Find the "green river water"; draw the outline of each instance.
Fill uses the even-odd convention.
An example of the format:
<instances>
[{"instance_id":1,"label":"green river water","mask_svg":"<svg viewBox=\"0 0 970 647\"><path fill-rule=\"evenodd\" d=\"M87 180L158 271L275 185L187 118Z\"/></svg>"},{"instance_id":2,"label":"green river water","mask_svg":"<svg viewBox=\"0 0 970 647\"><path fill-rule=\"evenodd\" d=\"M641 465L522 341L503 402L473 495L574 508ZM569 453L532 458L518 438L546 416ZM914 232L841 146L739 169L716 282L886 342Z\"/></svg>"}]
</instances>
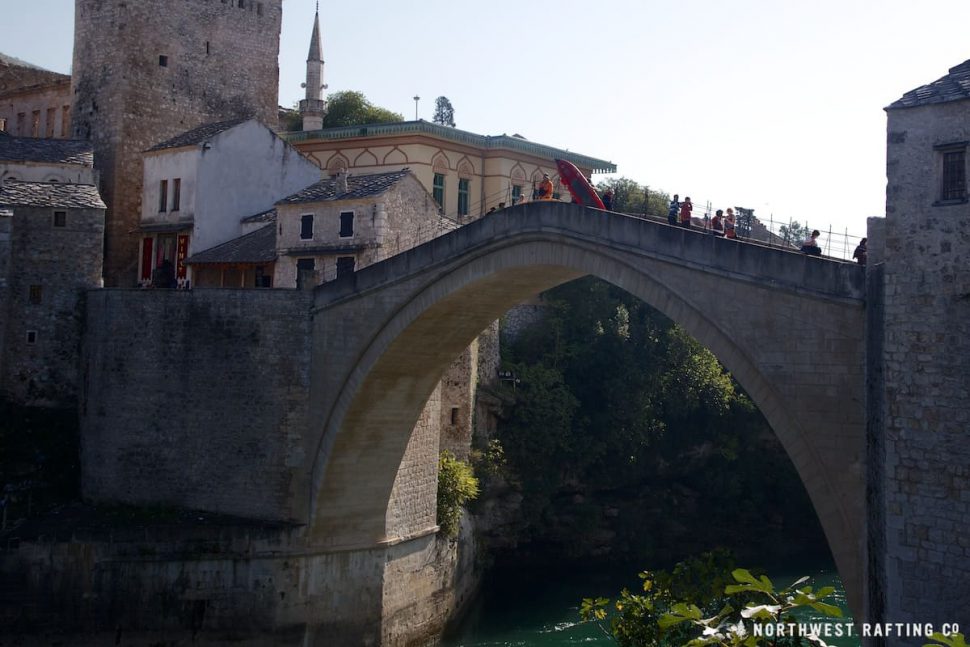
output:
<instances>
[{"instance_id":1,"label":"green river water","mask_svg":"<svg viewBox=\"0 0 970 647\"><path fill-rule=\"evenodd\" d=\"M581 598L596 596L613 597L625 586L635 591L639 586L637 572L643 568L632 566L596 570L504 569L488 573L483 582L482 592L459 627L444 638L441 647L542 647L580 645L587 647L616 646L596 625L579 623L578 606ZM832 565L804 565L796 574L790 566L768 569L773 582L778 589L788 585L803 575L811 575L815 588L832 585L836 587L836 595L828 601L841 607L849 619L842 585ZM859 647L858 638L827 638L827 643L845 647Z\"/></svg>"}]
</instances>

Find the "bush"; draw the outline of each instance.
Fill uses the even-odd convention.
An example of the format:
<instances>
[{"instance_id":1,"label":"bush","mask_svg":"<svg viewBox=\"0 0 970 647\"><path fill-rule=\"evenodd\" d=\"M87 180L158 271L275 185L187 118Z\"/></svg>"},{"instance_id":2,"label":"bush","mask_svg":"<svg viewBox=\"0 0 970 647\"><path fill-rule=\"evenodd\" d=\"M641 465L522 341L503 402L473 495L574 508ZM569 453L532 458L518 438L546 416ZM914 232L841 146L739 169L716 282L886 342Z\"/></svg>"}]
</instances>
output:
<instances>
[{"instance_id":1,"label":"bush","mask_svg":"<svg viewBox=\"0 0 970 647\"><path fill-rule=\"evenodd\" d=\"M458 536L463 505L477 497L479 493L479 484L469 464L457 459L449 452L445 451L440 454L439 462L437 501L437 522L447 537L454 538Z\"/></svg>"}]
</instances>

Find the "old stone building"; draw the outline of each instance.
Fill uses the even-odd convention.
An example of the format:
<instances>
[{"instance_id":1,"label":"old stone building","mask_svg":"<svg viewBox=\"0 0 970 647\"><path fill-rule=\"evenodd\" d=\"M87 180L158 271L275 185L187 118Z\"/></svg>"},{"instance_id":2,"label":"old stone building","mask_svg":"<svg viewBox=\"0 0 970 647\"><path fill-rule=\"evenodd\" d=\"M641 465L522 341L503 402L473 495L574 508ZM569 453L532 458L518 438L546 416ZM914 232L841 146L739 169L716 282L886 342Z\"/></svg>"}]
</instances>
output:
<instances>
[{"instance_id":1,"label":"old stone building","mask_svg":"<svg viewBox=\"0 0 970 647\"><path fill-rule=\"evenodd\" d=\"M970 602L970 451L967 434L970 424L970 269L970 204L967 181L970 140L970 59L954 67L942 78L908 92L888 107L887 170L887 211L885 220L870 219L869 297L870 315L869 366L870 466L870 609L873 620L928 623L965 622Z\"/></svg>"},{"instance_id":2,"label":"old stone building","mask_svg":"<svg viewBox=\"0 0 970 647\"><path fill-rule=\"evenodd\" d=\"M8 180L0 190L0 394L16 402L42 406L68 406L76 402L79 385L78 362L81 334L81 304L84 291L101 285L104 205L94 185Z\"/></svg>"},{"instance_id":3,"label":"old stone building","mask_svg":"<svg viewBox=\"0 0 970 647\"><path fill-rule=\"evenodd\" d=\"M308 278L316 285L385 259L455 228L455 223L439 216L436 203L408 168L397 172L354 175L341 174L321 181L277 203L278 255L275 285L292 288Z\"/></svg>"},{"instance_id":4,"label":"old stone building","mask_svg":"<svg viewBox=\"0 0 970 647\"><path fill-rule=\"evenodd\" d=\"M197 285L190 266L184 264L186 257L238 237L242 231L241 220L272 208L275 202L308 186L319 179L319 169L258 120L244 118L202 125L156 145L145 153L140 228L142 235L140 243L139 282L143 285L150 283L154 272L166 262L175 269L177 281L182 285ZM257 283L253 275L240 281L229 280L225 286L252 287Z\"/></svg>"},{"instance_id":5,"label":"old stone building","mask_svg":"<svg viewBox=\"0 0 970 647\"><path fill-rule=\"evenodd\" d=\"M16 58L0 53L0 130L22 137L66 138L70 136L72 94L70 76L46 70Z\"/></svg>"},{"instance_id":6,"label":"old stone building","mask_svg":"<svg viewBox=\"0 0 970 647\"><path fill-rule=\"evenodd\" d=\"M240 117L254 117L274 126L277 118L278 56L283 0L241 0L230 2L191 0L161 5L150 0L105 3L100 0L75 0L75 35L72 84L73 102L73 136L93 141L107 212L105 259L105 277L108 285L134 286L138 278L139 246L138 226L142 195L141 153L167 139L200 125Z\"/></svg>"}]
</instances>

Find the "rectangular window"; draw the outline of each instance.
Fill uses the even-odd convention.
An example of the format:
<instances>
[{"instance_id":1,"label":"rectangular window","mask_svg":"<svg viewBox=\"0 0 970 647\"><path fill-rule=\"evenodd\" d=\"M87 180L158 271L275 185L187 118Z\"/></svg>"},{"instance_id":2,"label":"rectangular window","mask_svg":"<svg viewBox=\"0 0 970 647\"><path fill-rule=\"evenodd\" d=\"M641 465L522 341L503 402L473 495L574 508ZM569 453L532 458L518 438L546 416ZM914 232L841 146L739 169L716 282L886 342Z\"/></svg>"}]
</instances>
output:
<instances>
[{"instance_id":1,"label":"rectangular window","mask_svg":"<svg viewBox=\"0 0 970 647\"><path fill-rule=\"evenodd\" d=\"M512 204L514 205L519 203L522 199L522 185L512 185Z\"/></svg>"},{"instance_id":2,"label":"rectangular window","mask_svg":"<svg viewBox=\"0 0 970 647\"><path fill-rule=\"evenodd\" d=\"M32 112L31 131L31 137L39 137L40 133L40 110L36 110Z\"/></svg>"},{"instance_id":3,"label":"rectangular window","mask_svg":"<svg viewBox=\"0 0 970 647\"><path fill-rule=\"evenodd\" d=\"M167 204L168 184L167 180L161 180L159 184L159 212L167 212Z\"/></svg>"},{"instance_id":4,"label":"rectangular window","mask_svg":"<svg viewBox=\"0 0 970 647\"><path fill-rule=\"evenodd\" d=\"M354 273L355 263L355 258L351 256L337 257L336 275L338 279L339 277L350 274Z\"/></svg>"},{"instance_id":5,"label":"rectangular window","mask_svg":"<svg viewBox=\"0 0 970 647\"><path fill-rule=\"evenodd\" d=\"M301 227L300 238L303 240L309 240L313 238L313 222L314 216L311 214L301 216Z\"/></svg>"},{"instance_id":6,"label":"rectangular window","mask_svg":"<svg viewBox=\"0 0 970 647\"><path fill-rule=\"evenodd\" d=\"M28 299L30 304L41 304L42 300L42 286L38 285L30 285L29 290Z\"/></svg>"},{"instance_id":7,"label":"rectangular window","mask_svg":"<svg viewBox=\"0 0 970 647\"><path fill-rule=\"evenodd\" d=\"M470 179L459 179L458 188L458 215L461 216L468 215L469 211L469 197Z\"/></svg>"},{"instance_id":8,"label":"rectangular window","mask_svg":"<svg viewBox=\"0 0 970 647\"><path fill-rule=\"evenodd\" d=\"M22 136L26 136L26 117L25 113L17 113L17 135Z\"/></svg>"},{"instance_id":9,"label":"rectangular window","mask_svg":"<svg viewBox=\"0 0 970 647\"><path fill-rule=\"evenodd\" d=\"M942 151L942 174L941 201L963 201L967 199L966 173L966 149Z\"/></svg>"},{"instance_id":10,"label":"rectangular window","mask_svg":"<svg viewBox=\"0 0 970 647\"><path fill-rule=\"evenodd\" d=\"M312 285L313 283L315 268L315 260L312 258L302 258L297 260L297 288L301 289L305 286Z\"/></svg>"},{"instance_id":11,"label":"rectangular window","mask_svg":"<svg viewBox=\"0 0 970 647\"><path fill-rule=\"evenodd\" d=\"M256 7L256 12L258 16L262 16L263 14L263 5L261 2L257 2Z\"/></svg>"},{"instance_id":12,"label":"rectangular window","mask_svg":"<svg viewBox=\"0 0 970 647\"><path fill-rule=\"evenodd\" d=\"M172 211L180 211L180 192L181 182L180 178L176 178L172 180Z\"/></svg>"},{"instance_id":13,"label":"rectangular window","mask_svg":"<svg viewBox=\"0 0 970 647\"><path fill-rule=\"evenodd\" d=\"M62 106L61 125L61 136L64 138L70 138L70 105L66 105Z\"/></svg>"},{"instance_id":14,"label":"rectangular window","mask_svg":"<svg viewBox=\"0 0 970 647\"><path fill-rule=\"evenodd\" d=\"M444 208L445 175L436 173L433 179L433 197L440 208Z\"/></svg>"},{"instance_id":15,"label":"rectangular window","mask_svg":"<svg viewBox=\"0 0 970 647\"><path fill-rule=\"evenodd\" d=\"M168 65L168 56L166 55L159 55L158 61L160 61L158 63L160 67L167 67Z\"/></svg>"},{"instance_id":16,"label":"rectangular window","mask_svg":"<svg viewBox=\"0 0 970 647\"><path fill-rule=\"evenodd\" d=\"M342 239L354 236L354 211L340 212L340 228L339 235Z\"/></svg>"},{"instance_id":17,"label":"rectangular window","mask_svg":"<svg viewBox=\"0 0 970 647\"><path fill-rule=\"evenodd\" d=\"M37 339L37 331L26 331L26 342L28 345L32 345L36 343Z\"/></svg>"},{"instance_id":18,"label":"rectangular window","mask_svg":"<svg viewBox=\"0 0 970 647\"><path fill-rule=\"evenodd\" d=\"M53 216L53 226L59 228L66 227L66 219L67 213L64 211L54 211Z\"/></svg>"},{"instance_id":19,"label":"rectangular window","mask_svg":"<svg viewBox=\"0 0 970 647\"><path fill-rule=\"evenodd\" d=\"M56 121L56 108L48 108L46 115L46 122L45 126L47 138L54 138L54 129Z\"/></svg>"}]
</instances>

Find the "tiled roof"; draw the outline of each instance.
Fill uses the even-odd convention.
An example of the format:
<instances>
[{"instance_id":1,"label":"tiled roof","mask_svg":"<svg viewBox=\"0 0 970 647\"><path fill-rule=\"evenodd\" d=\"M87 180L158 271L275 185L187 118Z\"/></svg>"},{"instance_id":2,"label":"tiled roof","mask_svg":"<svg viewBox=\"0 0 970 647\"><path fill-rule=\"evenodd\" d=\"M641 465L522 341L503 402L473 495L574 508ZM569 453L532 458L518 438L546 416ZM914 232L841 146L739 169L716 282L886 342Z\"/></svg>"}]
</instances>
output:
<instances>
[{"instance_id":1,"label":"tiled roof","mask_svg":"<svg viewBox=\"0 0 970 647\"><path fill-rule=\"evenodd\" d=\"M970 98L970 59L950 69L948 74L938 80L905 93L900 99L890 105L888 109L906 108L910 107L961 100Z\"/></svg>"},{"instance_id":2,"label":"tiled roof","mask_svg":"<svg viewBox=\"0 0 970 647\"><path fill-rule=\"evenodd\" d=\"M12 56L0 53L0 65L7 66L20 67L41 70L47 72L51 71Z\"/></svg>"},{"instance_id":3,"label":"tiled roof","mask_svg":"<svg viewBox=\"0 0 970 647\"><path fill-rule=\"evenodd\" d=\"M277 218L277 212L275 208L241 219L241 223L246 224L275 222Z\"/></svg>"},{"instance_id":4,"label":"tiled roof","mask_svg":"<svg viewBox=\"0 0 970 647\"><path fill-rule=\"evenodd\" d=\"M59 183L27 182L8 180L0 191L0 206L20 206L66 208L93 208L106 209L96 187L92 185Z\"/></svg>"},{"instance_id":5,"label":"tiled roof","mask_svg":"<svg viewBox=\"0 0 970 647\"><path fill-rule=\"evenodd\" d=\"M249 121L253 117L245 117L219 122L206 124L185 132L150 148L149 151L153 151L190 146L200 144L209 139L244 122Z\"/></svg>"},{"instance_id":6,"label":"tiled roof","mask_svg":"<svg viewBox=\"0 0 970 647\"><path fill-rule=\"evenodd\" d=\"M406 168L399 171L360 175L353 175L347 176L347 192L339 189L337 178L328 178L320 181L295 194L281 200L276 204L288 204L325 201L355 199L379 195L383 193L404 177L410 174L410 170Z\"/></svg>"},{"instance_id":7,"label":"tiled roof","mask_svg":"<svg viewBox=\"0 0 970 647\"><path fill-rule=\"evenodd\" d=\"M272 262L277 258L276 249L276 226L268 225L250 233L222 244L197 253L185 260L186 264L217 264L256 263Z\"/></svg>"},{"instance_id":8,"label":"tiled roof","mask_svg":"<svg viewBox=\"0 0 970 647\"><path fill-rule=\"evenodd\" d=\"M0 138L0 161L31 162L93 166L93 145L88 141L65 139L50 139L7 136Z\"/></svg>"}]
</instances>

